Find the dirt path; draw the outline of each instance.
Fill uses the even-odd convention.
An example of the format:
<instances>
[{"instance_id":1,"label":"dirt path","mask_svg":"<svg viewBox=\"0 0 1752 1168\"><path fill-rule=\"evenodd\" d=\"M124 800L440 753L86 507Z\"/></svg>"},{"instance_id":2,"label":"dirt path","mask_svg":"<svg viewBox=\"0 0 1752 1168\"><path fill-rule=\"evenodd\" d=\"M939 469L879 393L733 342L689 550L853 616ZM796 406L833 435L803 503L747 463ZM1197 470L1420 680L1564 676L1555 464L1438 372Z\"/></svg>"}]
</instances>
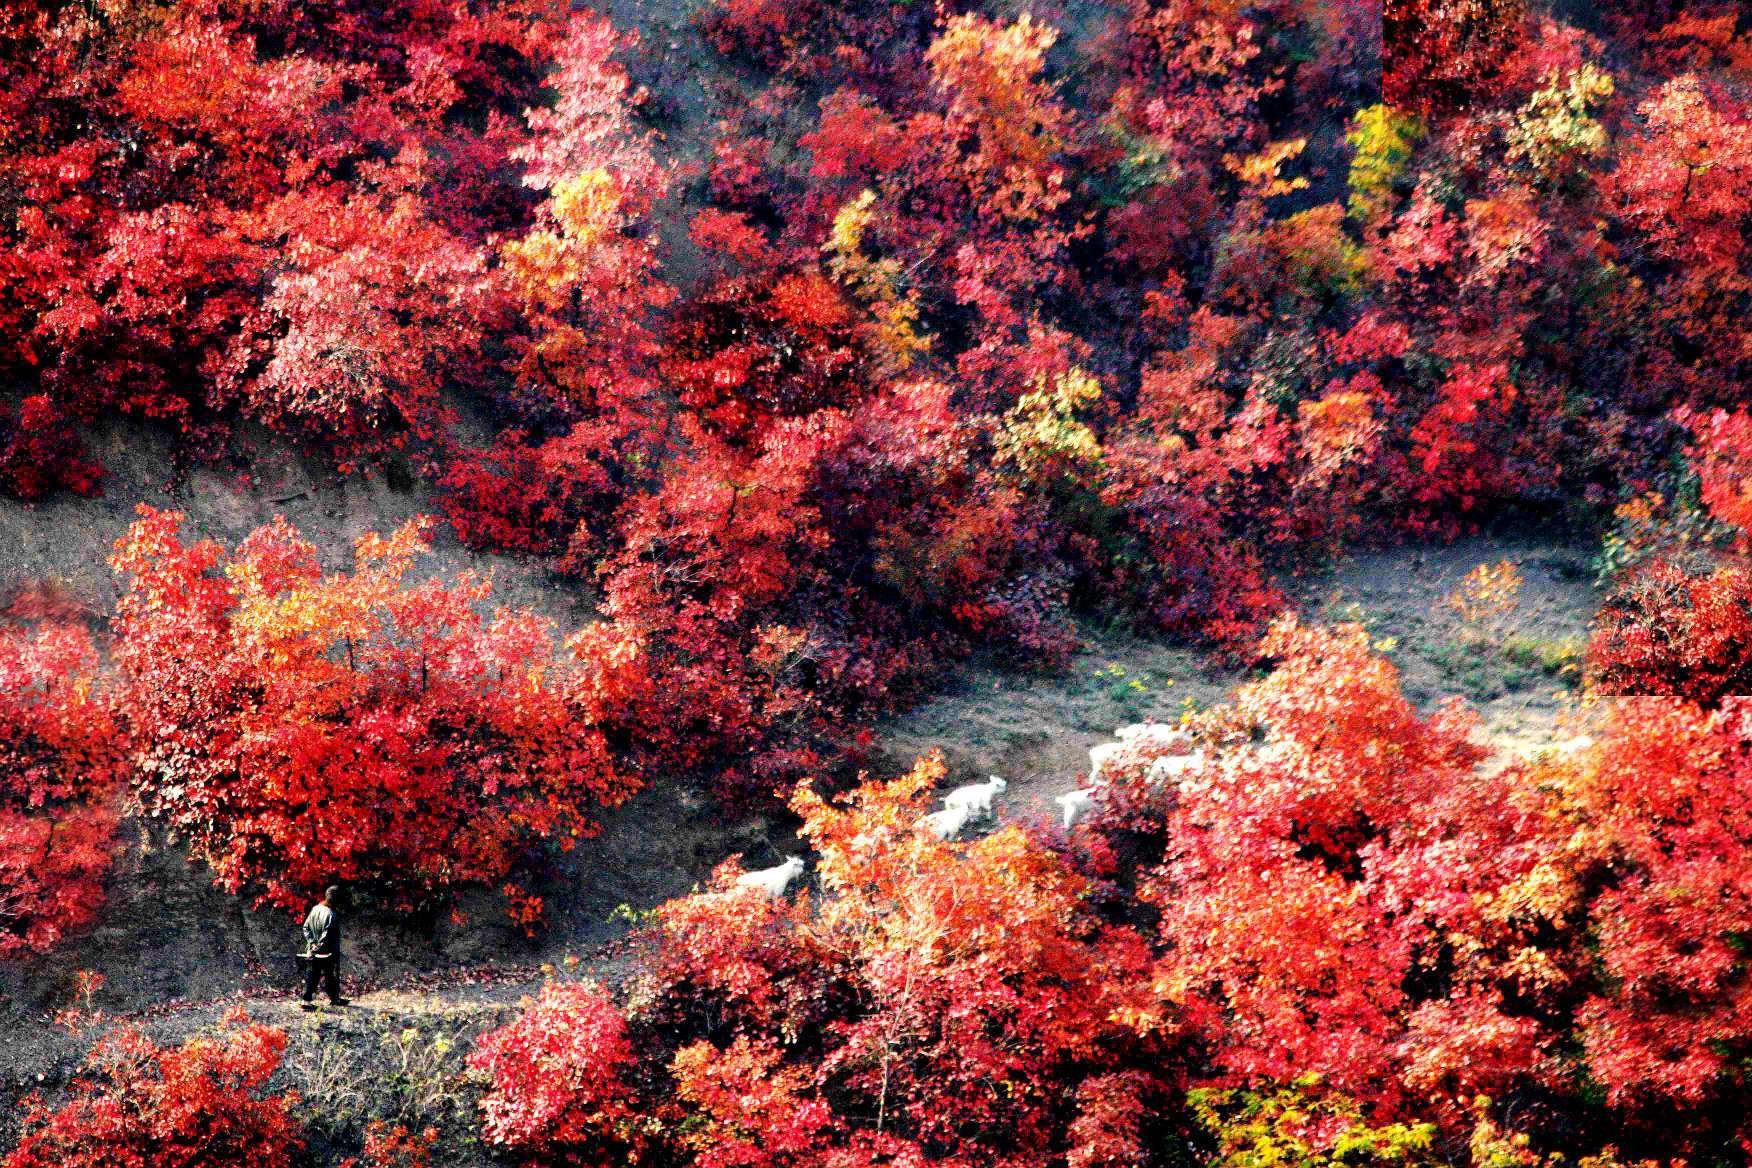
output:
<instances>
[{"instance_id":1,"label":"dirt path","mask_svg":"<svg viewBox=\"0 0 1752 1168\"><path fill-rule=\"evenodd\" d=\"M1568 735L1561 722L1571 705L1571 664L1596 601L1584 548L1485 538L1443 547L1369 553L1294 586L1299 605L1311 619L1361 621L1401 668L1408 695L1425 706L1456 696L1480 710L1483 734L1506 754L1521 754ZM752 867L774 862L788 843L783 827L757 818L725 823L696 796L658 777L626 806L605 815L602 835L549 862L536 888L546 899L550 928L533 942L511 926L493 892L464 895L456 918L419 919L361 909L348 928L356 943L352 975L372 986L410 977L447 977L495 963L531 965L599 947L622 934L621 906L641 910L688 890L731 852L744 852ZM1085 647L1059 675L967 666L934 698L880 728L881 754L871 770L899 774L930 749L944 750L954 784L1002 774L1011 784L999 804L1009 819L1054 818L1051 797L1076 786L1087 767L1087 750L1127 722L1176 719L1185 708L1220 703L1243 677L1173 645L1088 628ZM127 823L104 914L94 929L42 962L0 969L0 1026L19 1024L70 1000L75 971L92 969L106 979L96 1005L115 1012L136 1012L263 987L280 974L296 921L223 893L142 821ZM1518 564L1524 580L1519 608L1484 637L1442 603L1472 567L1508 559Z\"/></svg>"},{"instance_id":2,"label":"dirt path","mask_svg":"<svg viewBox=\"0 0 1752 1168\"><path fill-rule=\"evenodd\" d=\"M46 1017L8 1027L0 1059L0 1150L11 1146L18 1134L19 1102L34 1091L53 1095L73 1079L92 1045L119 1023L138 1027L160 1045L173 1045L220 1026L233 1011L284 1030L289 1038L285 1058L269 1089L297 1095L294 1109L311 1139L315 1163L334 1163L356 1152L365 1124L374 1117L440 1131L448 1166L493 1164L476 1140L473 1124L481 1087L467 1075L464 1059L479 1035L510 1020L522 1001L536 994L558 964L550 965L483 966L442 977L407 977L394 986L356 993L346 1007L301 1008L291 987L259 988L201 1002L174 1001L140 1012L99 1015L85 1022L58 1023ZM621 945L611 944L563 966L566 977L592 977L614 986L632 969Z\"/></svg>"},{"instance_id":3,"label":"dirt path","mask_svg":"<svg viewBox=\"0 0 1752 1168\"><path fill-rule=\"evenodd\" d=\"M1088 748L1112 737L1118 726L1147 719L1175 720L1189 703L1201 709L1223 699L1238 675L1213 668L1196 653L1159 642L1085 628L1085 645L1061 675L1022 673L985 667L967 667L937 696L881 728L883 763L890 772L902 771L926 751L941 749L949 766L951 785L978 781L997 773L1010 784L999 801L1005 815L1012 819L1055 818L1052 797L1076 785L1077 776L1088 768Z\"/></svg>"},{"instance_id":4,"label":"dirt path","mask_svg":"<svg viewBox=\"0 0 1752 1168\"><path fill-rule=\"evenodd\" d=\"M1575 664L1597 601L1587 547L1528 538L1479 537L1440 547L1400 548L1359 554L1329 571L1287 583L1287 588L1308 620L1362 622L1400 668L1407 696L1425 708L1456 696L1479 710L1482 736L1506 757L1523 754L1571 735L1563 723L1572 703ZM1076 786L1088 767L1087 751L1127 722L1175 719L1188 702L1199 708L1220 702L1244 675L1214 668L1196 654L1157 642L1085 629L1086 646L1062 676L1027 675L980 668L967 669L945 692L882 728L888 766L901 769L933 746L944 750L955 784L1000 774L1011 783L1001 801L1006 816L1023 820L1052 813L1051 798ZM1515 611L1484 627L1469 623L1444 603L1474 567L1513 562L1523 579Z\"/></svg>"}]
</instances>

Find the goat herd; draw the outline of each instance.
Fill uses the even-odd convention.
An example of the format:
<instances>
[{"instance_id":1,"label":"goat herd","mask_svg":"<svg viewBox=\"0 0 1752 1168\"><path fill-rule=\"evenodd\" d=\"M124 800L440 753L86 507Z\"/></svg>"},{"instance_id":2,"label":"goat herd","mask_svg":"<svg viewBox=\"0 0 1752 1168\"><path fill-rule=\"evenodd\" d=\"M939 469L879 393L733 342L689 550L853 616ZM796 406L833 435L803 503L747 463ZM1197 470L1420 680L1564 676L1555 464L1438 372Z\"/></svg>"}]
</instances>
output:
<instances>
[{"instance_id":1,"label":"goat herd","mask_svg":"<svg viewBox=\"0 0 1752 1168\"><path fill-rule=\"evenodd\" d=\"M1102 787L1112 781L1114 766L1123 755L1146 747L1153 757L1146 778L1151 787L1159 787L1198 769L1204 762L1203 754L1195 750L1192 734L1173 724L1146 722L1118 728L1115 741L1101 743L1090 749L1089 785L1054 797L1061 810L1062 828L1069 830L1090 812ZM993 816L995 799L1009 786L1004 778L993 775L984 782L956 787L943 797L944 808L924 815L916 823L918 829L942 841L956 838L973 822ZM801 856L791 856L777 866L745 873L736 878L734 887L755 889L770 897L782 896L802 876L806 864Z\"/></svg>"}]
</instances>

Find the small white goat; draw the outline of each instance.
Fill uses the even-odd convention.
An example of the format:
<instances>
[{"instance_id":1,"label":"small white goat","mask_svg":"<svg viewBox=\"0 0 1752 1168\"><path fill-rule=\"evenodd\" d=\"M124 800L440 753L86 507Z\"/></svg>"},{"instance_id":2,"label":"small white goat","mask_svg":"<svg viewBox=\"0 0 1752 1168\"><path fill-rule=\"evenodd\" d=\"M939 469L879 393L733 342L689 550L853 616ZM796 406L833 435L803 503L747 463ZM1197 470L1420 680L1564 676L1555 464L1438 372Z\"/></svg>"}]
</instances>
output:
<instances>
[{"instance_id":1,"label":"small white goat","mask_svg":"<svg viewBox=\"0 0 1752 1168\"><path fill-rule=\"evenodd\" d=\"M1092 809L1094 790L1074 790L1054 798L1055 802L1062 807L1062 826L1068 831Z\"/></svg>"},{"instance_id":2,"label":"small white goat","mask_svg":"<svg viewBox=\"0 0 1752 1168\"><path fill-rule=\"evenodd\" d=\"M1001 777L992 774L985 783L965 785L949 792L944 798L945 809L965 808L971 816L984 816L992 814L994 797L1006 789L1008 783Z\"/></svg>"},{"instance_id":3,"label":"small white goat","mask_svg":"<svg viewBox=\"0 0 1752 1168\"><path fill-rule=\"evenodd\" d=\"M1148 722L1120 726L1115 733L1120 742L1130 744L1150 744L1169 754L1183 755L1192 752L1194 739L1190 733L1171 723Z\"/></svg>"},{"instance_id":4,"label":"small white goat","mask_svg":"<svg viewBox=\"0 0 1752 1168\"><path fill-rule=\"evenodd\" d=\"M1158 757L1151 762L1146 775L1147 781L1151 787L1160 787L1179 780L1203 767L1206 758L1201 751L1185 755Z\"/></svg>"},{"instance_id":5,"label":"small white goat","mask_svg":"<svg viewBox=\"0 0 1752 1168\"><path fill-rule=\"evenodd\" d=\"M971 813L966 807L958 806L927 814L918 820L918 826L940 840L953 839L965 828L972 817Z\"/></svg>"},{"instance_id":6,"label":"small white goat","mask_svg":"<svg viewBox=\"0 0 1752 1168\"><path fill-rule=\"evenodd\" d=\"M735 883L736 887L750 887L758 889L769 897L775 898L783 896L793 882L801 876L805 864L801 857L791 856L781 864L774 867L745 873L737 877Z\"/></svg>"},{"instance_id":7,"label":"small white goat","mask_svg":"<svg viewBox=\"0 0 1752 1168\"><path fill-rule=\"evenodd\" d=\"M1118 742L1103 742L1091 748L1089 754L1091 764L1089 774L1090 783L1099 783L1104 781L1102 770L1126 748L1126 744Z\"/></svg>"}]
</instances>

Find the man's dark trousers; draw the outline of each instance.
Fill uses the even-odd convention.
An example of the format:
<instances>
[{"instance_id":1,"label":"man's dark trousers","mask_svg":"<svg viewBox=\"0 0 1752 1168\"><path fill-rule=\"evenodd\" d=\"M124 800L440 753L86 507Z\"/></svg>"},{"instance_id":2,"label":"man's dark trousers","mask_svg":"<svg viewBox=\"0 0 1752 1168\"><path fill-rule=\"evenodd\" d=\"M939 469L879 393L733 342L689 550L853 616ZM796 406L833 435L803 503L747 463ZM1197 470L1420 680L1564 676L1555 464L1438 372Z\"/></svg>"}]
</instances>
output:
<instances>
[{"instance_id":1,"label":"man's dark trousers","mask_svg":"<svg viewBox=\"0 0 1752 1168\"><path fill-rule=\"evenodd\" d=\"M312 1002L320 979L324 990L331 1003L339 1004L340 998L338 975L338 955L311 956L305 975L303 998L305 1002Z\"/></svg>"}]
</instances>

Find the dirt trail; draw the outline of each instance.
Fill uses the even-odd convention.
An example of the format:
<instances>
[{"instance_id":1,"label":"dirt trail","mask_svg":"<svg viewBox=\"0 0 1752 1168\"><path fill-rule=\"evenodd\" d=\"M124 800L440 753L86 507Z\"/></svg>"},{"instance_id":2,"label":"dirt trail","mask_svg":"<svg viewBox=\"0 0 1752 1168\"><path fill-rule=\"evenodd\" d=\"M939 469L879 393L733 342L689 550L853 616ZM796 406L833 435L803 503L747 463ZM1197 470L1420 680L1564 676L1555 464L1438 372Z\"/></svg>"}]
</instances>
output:
<instances>
[{"instance_id":1,"label":"dirt trail","mask_svg":"<svg viewBox=\"0 0 1752 1168\"><path fill-rule=\"evenodd\" d=\"M120 1022L138 1027L163 1046L219 1028L233 1011L284 1030L289 1038L286 1056L269 1089L297 1095L295 1109L311 1140L315 1163L337 1162L356 1151L366 1120L386 1117L416 1130L429 1126L439 1129L449 1166L494 1164L478 1144L473 1127L480 1086L469 1079L462 1061L480 1034L507 1021L561 967L558 956L554 965L484 966L445 978L408 978L396 986L355 993L346 1007L301 1008L290 988L259 988L201 1002L168 1002L152 1010L55 1023L46 1018L8 1028L0 1057L0 1150L10 1147L17 1138L18 1102L33 1092L55 1093L76 1075L89 1048ZM632 968L623 952L613 944L563 965L566 977L589 977L616 986Z\"/></svg>"},{"instance_id":2,"label":"dirt trail","mask_svg":"<svg viewBox=\"0 0 1752 1168\"><path fill-rule=\"evenodd\" d=\"M1285 584L1300 611L1310 620L1361 622L1400 668L1407 696L1425 708L1457 696L1480 712L1482 737L1506 757L1524 754L1569 735L1562 722L1572 705L1573 667L1598 600L1586 547L1530 538L1479 537L1440 547L1399 548L1356 555L1332 570ZM940 695L883 727L888 766L901 769L933 746L943 749L955 784L1000 773L1011 785L1001 800L1005 816L1023 820L1052 813L1051 797L1075 787L1087 769L1089 747L1112 738L1117 725L1147 719L1172 720L1188 701L1200 709L1221 701L1245 675L1215 668L1194 653L1157 642L1085 629L1086 645L1062 676L1027 675L982 668L965 669ZM1487 628L1472 626L1444 602L1473 568L1506 560L1514 562L1523 579L1516 609Z\"/></svg>"},{"instance_id":3,"label":"dirt trail","mask_svg":"<svg viewBox=\"0 0 1752 1168\"><path fill-rule=\"evenodd\" d=\"M1456 695L1480 710L1483 735L1510 756L1568 736L1560 722L1571 704L1569 665L1596 602L1584 549L1540 542L1481 539L1440 547L1364 554L1293 587L1301 610L1313 619L1361 621L1399 664L1409 696L1426 706ZM1052 796L1076 786L1087 767L1087 750L1130 721L1172 719L1223 700L1243 675L1215 668L1194 652L1160 642L1086 628L1086 646L1062 673L1043 674L972 665L960 669L937 696L881 727L874 773L898 774L928 750L943 749L955 784L1001 774L1011 783L999 806L1010 820L1053 818ZM743 851L752 867L774 862L787 843L782 827L758 818L724 823L700 798L653 775L645 792L603 817L604 833L567 854L550 857L534 888L546 899L550 929L536 942L512 928L492 891L462 896L457 917L413 918L362 909L348 927L355 944L351 975L375 986L413 975L449 975L493 962L534 963L594 948L620 935L617 908L645 909L698 883L728 854ZM220 892L146 821L126 822L108 901L96 928L35 964L0 967L0 1027L21 1024L68 1000L76 970L104 974L98 1007L131 1013L263 987L279 977L295 924L287 915ZM1517 612L1485 640L1442 603L1470 569L1507 558L1517 562L1525 579Z\"/></svg>"},{"instance_id":4,"label":"dirt trail","mask_svg":"<svg viewBox=\"0 0 1752 1168\"><path fill-rule=\"evenodd\" d=\"M1050 798L1072 787L1088 765L1088 748L1111 737L1118 726L1147 719L1162 721L1176 719L1189 702L1200 709L1221 700L1238 678L1234 673L1213 668L1196 653L1164 643L1085 628L1085 645L1062 674L1021 673L982 666L964 668L940 694L881 728L882 766L896 773L933 748L943 750L951 784L981 781L989 774L1002 775L1010 785L999 801L1006 817L1022 820L1055 815Z\"/></svg>"}]
</instances>

